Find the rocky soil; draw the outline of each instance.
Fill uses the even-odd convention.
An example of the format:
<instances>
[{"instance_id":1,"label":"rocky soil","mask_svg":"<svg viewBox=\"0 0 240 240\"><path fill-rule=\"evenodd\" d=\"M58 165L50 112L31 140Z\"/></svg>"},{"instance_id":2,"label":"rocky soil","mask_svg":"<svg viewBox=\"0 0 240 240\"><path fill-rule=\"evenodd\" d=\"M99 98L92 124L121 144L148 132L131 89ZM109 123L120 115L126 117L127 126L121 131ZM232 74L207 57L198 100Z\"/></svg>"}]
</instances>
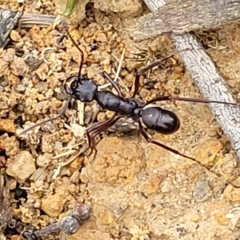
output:
<instances>
[{"instance_id":1,"label":"rocky soil","mask_svg":"<svg viewBox=\"0 0 240 240\"><path fill-rule=\"evenodd\" d=\"M118 125L111 131L103 133L96 138L97 152L95 156L88 154L86 138L84 134L86 127L110 117L112 113L100 109L95 102L84 104L74 100L63 117L35 128L20 136L23 130L36 123L57 115L66 101L63 85L67 78L78 73L80 54L60 25L55 27L51 24L47 27L33 26L29 29L18 27L11 31L10 36L11 40L5 48L0 50L0 163L1 168L0 189L2 193L0 205L0 239L23 240L23 231L43 229L54 222L59 221L80 204L88 204L92 209L91 217L83 223L75 234L68 236L61 231L44 236L41 239L87 239L155 240L225 239L232 240L240 238L238 221L240 214L240 180L236 157L221 129L213 117L207 104L180 102L159 102L162 107L173 111L180 117L181 127L177 133L167 136L148 131L151 137L189 156L196 158L199 163L192 161L148 143L134 131L123 132L123 125ZM84 53L84 63L82 73L93 79L103 89L114 91L101 74L104 70L114 78L120 63L122 67L117 82L126 97L131 97L136 71L157 59L173 55L159 67L150 70L141 80L141 90L138 96L145 101L161 95L175 95L193 97L201 97L167 35L135 44L128 36L133 22L146 10L140 0L102 1L94 0L94 6L89 4L86 13L81 1L67 21L70 25L70 33ZM236 22L214 31L199 31L195 33L198 37L226 80L234 96L238 98L240 87L239 57L240 27ZM14 10L23 10L28 13L38 13L56 16L64 11L66 2L58 0L24 1L20 3L13 1L0 1L0 6ZM15 226L6 226L6 222L12 223L11 219L17 220ZM137 126L127 120L127 126L135 129ZM119 60L124 53L123 62Z\"/></svg>"}]
</instances>

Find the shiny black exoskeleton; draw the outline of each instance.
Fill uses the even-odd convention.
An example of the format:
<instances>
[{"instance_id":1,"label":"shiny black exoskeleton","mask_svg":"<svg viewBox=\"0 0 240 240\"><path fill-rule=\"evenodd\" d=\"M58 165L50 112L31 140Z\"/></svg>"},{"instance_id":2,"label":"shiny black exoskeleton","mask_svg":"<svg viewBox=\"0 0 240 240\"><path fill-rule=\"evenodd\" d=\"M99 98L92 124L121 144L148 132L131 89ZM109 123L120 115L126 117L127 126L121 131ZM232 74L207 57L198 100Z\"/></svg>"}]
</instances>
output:
<instances>
[{"instance_id":1,"label":"shiny black exoskeleton","mask_svg":"<svg viewBox=\"0 0 240 240\"><path fill-rule=\"evenodd\" d=\"M90 79L84 78L71 77L66 81L65 86L65 90L71 97L84 102L90 102L96 100L103 110L104 109L112 111L119 115L123 116L132 117L137 120L141 120L144 125L148 128L156 131L163 134L169 134L173 133L178 130L180 126L180 122L177 116L172 112L161 108L157 106L152 107L147 107L147 104L139 104L135 99L131 98L125 98L119 95L116 95L109 91L97 91L97 84ZM107 76L105 72L104 71L104 76ZM110 79L109 75L108 80L112 81Z\"/></svg>"}]
</instances>

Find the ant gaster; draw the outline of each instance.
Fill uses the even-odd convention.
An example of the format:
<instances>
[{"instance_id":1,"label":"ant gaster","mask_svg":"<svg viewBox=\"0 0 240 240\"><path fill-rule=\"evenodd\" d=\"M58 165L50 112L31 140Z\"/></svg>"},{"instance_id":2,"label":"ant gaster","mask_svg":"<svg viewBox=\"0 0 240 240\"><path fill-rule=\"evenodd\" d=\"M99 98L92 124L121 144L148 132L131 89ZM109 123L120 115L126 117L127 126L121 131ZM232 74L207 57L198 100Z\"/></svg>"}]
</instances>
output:
<instances>
[{"instance_id":1,"label":"ant gaster","mask_svg":"<svg viewBox=\"0 0 240 240\"><path fill-rule=\"evenodd\" d=\"M176 114L168 110L163 109L156 105L152 106L152 104L158 101L176 100L189 102L212 103L224 104L237 106L239 104L210 100L193 98L189 98L166 96L157 97L145 103L140 103L134 99L139 90L140 84L140 76L152 68L161 64L172 56L172 55L165 58L161 59L138 71L137 71L135 79L135 89L132 98L127 98L123 97L121 91L117 85L107 73L103 71L102 75L110 82L117 92L118 96L110 91L99 91L98 86L93 80L81 75L82 66L84 61L83 56L83 52L79 47L70 34L67 28L66 24L64 24L68 36L81 54L81 60L78 75L67 79L64 85L65 90L69 96L66 103L59 114L53 118L45 120L23 131L22 134L42 124L56 119L64 114L72 98L85 102L90 102L94 100L104 109L115 112L111 118L103 122L97 123L87 128L86 133L91 150L95 148L93 139L101 132L106 130L117 122L121 117L132 117L139 125L139 130L142 135L147 141L183 157L190 159L199 163L196 159L183 154L176 150L152 139L148 136L144 129L146 127L163 134L171 134L177 131L180 126L180 122Z\"/></svg>"}]
</instances>

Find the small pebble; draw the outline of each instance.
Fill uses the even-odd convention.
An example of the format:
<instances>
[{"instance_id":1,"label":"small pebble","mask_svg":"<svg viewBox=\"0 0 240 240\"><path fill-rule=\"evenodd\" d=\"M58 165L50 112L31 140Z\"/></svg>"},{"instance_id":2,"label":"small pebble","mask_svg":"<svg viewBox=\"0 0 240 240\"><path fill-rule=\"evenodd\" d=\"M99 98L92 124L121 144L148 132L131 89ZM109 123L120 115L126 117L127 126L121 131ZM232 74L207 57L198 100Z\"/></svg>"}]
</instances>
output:
<instances>
[{"instance_id":1,"label":"small pebble","mask_svg":"<svg viewBox=\"0 0 240 240\"><path fill-rule=\"evenodd\" d=\"M194 222L198 222L200 218L200 215L197 213L193 213L191 216L190 220Z\"/></svg>"},{"instance_id":2,"label":"small pebble","mask_svg":"<svg viewBox=\"0 0 240 240\"><path fill-rule=\"evenodd\" d=\"M97 34L95 41L96 40L98 42L107 42L108 41L107 37L105 33L101 33Z\"/></svg>"},{"instance_id":3,"label":"small pebble","mask_svg":"<svg viewBox=\"0 0 240 240\"><path fill-rule=\"evenodd\" d=\"M62 212L65 202L66 204L67 198L62 195L62 194L57 193L52 195L50 194L48 194L44 197L42 199L41 209L47 214L52 217L57 217ZM67 195L67 192L66 193Z\"/></svg>"},{"instance_id":4,"label":"small pebble","mask_svg":"<svg viewBox=\"0 0 240 240\"><path fill-rule=\"evenodd\" d=\"M6 169L7 174L11 176L20 182L25 182L36 170L35 164L32 155L27 151L22 151L22 152L16 155L12 161L10 161L7 165L7 171Z\"/></svg>"},{"instance_id":5,"label":"small pebble","mask_svg":"<svg viewBox=\"0 0 240 240\"><path fill-rule=\"evenodd\" d=\"M235 203L238 203L239 205L240 201L240 188L236 188L231 185L228 185L224 191L224 196L231 201Z\"/></svg>"},{"instance_id":6,"label":"small pebble","mask_svg":"<svg viewBox=\"0 0 240 240\"><path fill-rule=\"evenodd\" d=\"M14 133L16 132L16 128L14 122L14 120L10 119L0 119L0 129L1 131Z\"/></svg>"},{"instance_id":7,"label":"small pebble","mask_svg":"<svg viewBox=\"0 0 240 240\"><path fill-rule=\"evenodd\" d=\"M201 144L199 144L195 150L195 154L197 161L198 161L204 165L207 166L212 166L214 165L216 156L223 147L223 145L220 140L210 139Z\"/></svg>"},{"instance_id":8,"label":"small pebble","mask_svg":"<svg viewBox=\"0 0 240 240\"><path fill-rule=\"evenodd\" d=\"M194 188L194 192L193 196L196 202L201 202L205 201L210 197L212 196L212 191L210 187L209 183L204 177L200 177L200 178L195 184Z\"/></svg>"},{"instance_id":9,"label":"small pebble","mask_svg":"<svg viewBox=\"0 0 240 240\"><path fill-rule=\"evenodd\" d=\"M16 41L17 41L21 40L21 36L20 35L16 30L12 30L10 34L10 36L11 40Z\"/></svg>"},{"instance_id":10,"label":"small pebble","mask_svg":"<svg viewBox=\"0 0 240 240\"><path fill-rule=\"evenodd\" d=\"M219 213L215 215L215 218L220 225L227 225L229 221L229 220L226 215L226 214Z\"/></svg>"},{"instance_id":11,"label":"small pebble","mask_svg":"<svg viewBox=\"0 0 240 240\"><path fill-rule=\"evenodd\" d=\"M128 83L133 83L135 79L135 76L133 74L129 73L125 76L125 81L130 82Z\"/></svg>"}]
</instances>

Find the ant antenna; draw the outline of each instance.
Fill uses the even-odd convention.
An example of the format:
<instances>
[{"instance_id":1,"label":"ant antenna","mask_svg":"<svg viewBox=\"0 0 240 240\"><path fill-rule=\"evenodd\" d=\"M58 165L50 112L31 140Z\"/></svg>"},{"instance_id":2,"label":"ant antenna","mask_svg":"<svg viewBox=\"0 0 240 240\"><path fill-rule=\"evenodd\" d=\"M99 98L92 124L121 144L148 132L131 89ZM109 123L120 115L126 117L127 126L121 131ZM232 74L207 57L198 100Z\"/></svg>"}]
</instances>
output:
<instances>
[{"instance_id":1,"label":"ant antenna","mask_svg":"<svg viewBox=\"0 0 240 240\"><path fill-rule=\"evenodd\" d=\"M46 123L57 119L63 115L67 109L70 102L72 98L73 97L69 96L65 104L62 108L60 113L55 117L47 119L26 129L19 134L20 135L24 134L29 131L35 128L36 127ZM63 20L61 21L62 25L68 36L75 46L79 51L81 54L81 60L79 67L78 78L77 78L80 83L81 83L80 76L81 76L81 72L84 60L84 54L82 50L79 47L75 41L72 37L68 30L68 28L67 23Z\"/></svg>"},{"instance_id":2,"label":"ant antenna","mask_svg":"<svg viewBox=\"0 0 240 240\"><path fill-rule=\"evenodd\" d=\"M44 120L43 121L28 128L21 132L19 135L22 135L38 126L39 126L46 123L57 119L63 115L67 109L70 102L72 98L73 97L69 96L65 104L61 110L61 112L55 117Z\"/></svg>"},{"instance_id":3,"label":"ant antenna","mask_svg":"<svg viewBox=\"0 0 240 240\"><path fill-rule=\"evenodd\" d=\"M79 51L81 54L81 61L79 67L78 77L78 81L81 82L80 80L81 72L83 66L84 58L84 54L83 52L79 47L76 42L71 35L68 30L68 28L67 24L63 19L62 22L63 27L65 30L68 36L75 46Z\"/></svg>"}]
</instances>

